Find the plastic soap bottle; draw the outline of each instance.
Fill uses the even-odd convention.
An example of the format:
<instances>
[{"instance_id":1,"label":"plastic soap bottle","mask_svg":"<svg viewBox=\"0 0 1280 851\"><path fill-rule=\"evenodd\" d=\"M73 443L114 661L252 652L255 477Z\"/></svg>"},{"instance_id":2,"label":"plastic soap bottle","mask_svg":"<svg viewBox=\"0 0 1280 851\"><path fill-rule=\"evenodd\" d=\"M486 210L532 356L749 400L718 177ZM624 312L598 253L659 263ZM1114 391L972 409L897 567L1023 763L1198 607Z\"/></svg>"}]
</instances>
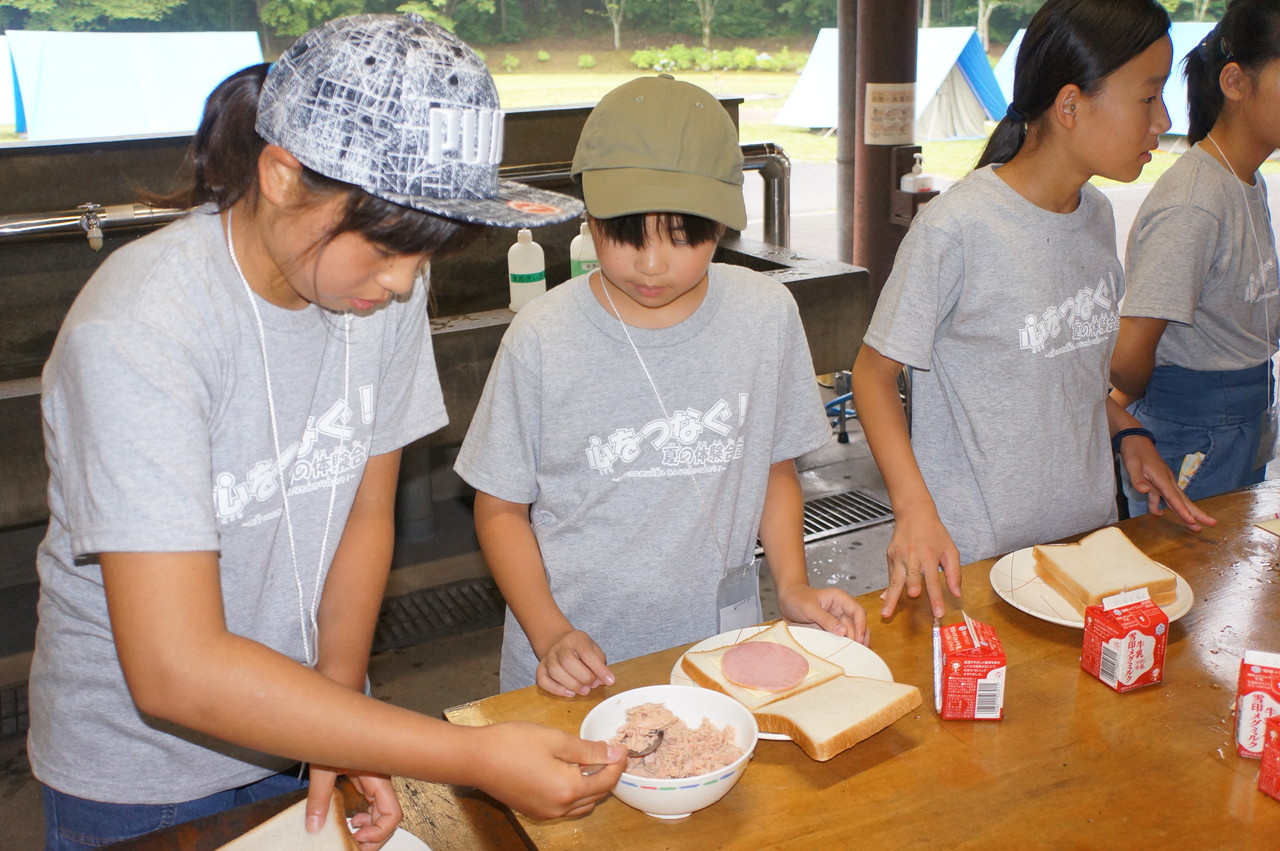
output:
<instances>
[{"instance_id":1,"label":"plastic soap bottle","mask_svg":"<svg viewBox=\"0 0 1280 851\"><path fill-rule=\"evenodd\" d=\"M915 153L914 158L914 164L910 173L902 175L900 183L900 189L905 192L917 193L922 192L928 192L933 190L933 176L923 173L923 157L922 153Z\"/></svg>"},{"instance_id":2,"label":"plastic soap bottle","mask_svg":"<svg viewBox=\"0 0 1280 851\"><path fill-rule=\"evenodd\" d=\"M510 310L516 312L531 300L546 292L545 256L542 247L533 241L530 229L521 228L518 232L517 242L508 250L508 259L510 298Z\"/></svg>"},{"instance_id":3,"label":"plastic soap bottle","mask_svg":"<svg viewBox=\"0 0 1280 851\"><path fill-rule=\"evenodd\" d=\"M570 251L570 259L571 277L576 277L598 268L600 264L596 253L592 236L588 224L584 221L580 226L580 233L571 240Z\"/></svg>"}]
</instances>

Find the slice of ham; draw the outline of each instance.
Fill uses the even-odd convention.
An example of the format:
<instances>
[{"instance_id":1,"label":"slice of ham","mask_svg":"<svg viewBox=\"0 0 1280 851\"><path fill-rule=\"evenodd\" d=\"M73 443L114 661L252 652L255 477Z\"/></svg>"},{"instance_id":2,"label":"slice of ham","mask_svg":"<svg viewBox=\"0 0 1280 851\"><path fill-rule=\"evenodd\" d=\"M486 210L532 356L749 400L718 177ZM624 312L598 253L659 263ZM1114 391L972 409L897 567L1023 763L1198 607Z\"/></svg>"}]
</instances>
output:
<instances>
[{"instance_id":1,"label":"slice of ham","mask_svg":"<svg viewBox=\"0 0 1280 851\"><path fill-rule=\"evenodd\" d=\"M807 676L809 669L808 661L793 649L770 641L748 641L736 645L725 652L721 660L721 668L726 679L739 686L768 692L779 692L795 687Z\"/></svg>"}]
</instances>

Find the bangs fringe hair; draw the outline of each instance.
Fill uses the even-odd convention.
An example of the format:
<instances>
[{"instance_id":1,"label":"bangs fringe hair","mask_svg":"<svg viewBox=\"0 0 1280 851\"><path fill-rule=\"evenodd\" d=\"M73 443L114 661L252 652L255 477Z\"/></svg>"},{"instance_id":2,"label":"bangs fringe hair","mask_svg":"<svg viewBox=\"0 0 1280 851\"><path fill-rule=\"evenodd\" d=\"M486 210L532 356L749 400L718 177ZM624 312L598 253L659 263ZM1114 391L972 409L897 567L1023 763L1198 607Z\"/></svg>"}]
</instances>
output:
<instances>
[{"instance_id":1,"label":"bangs fringe hair","mask_svg":"<svg viewBox=\"0 0 1280 851\"><path fill-rule=\"evenodd\" d=\"M709 242L718 242L726 230L726 226L713 220L692 214L663 212L665 213L639 213L609 218L593 218L601 234L606 241L619 245L640 249L646 245L646 218L651 215L656 217L657 233L673 242L677 239L691 246L699 246Z\"/></svg>"}]
</instances>

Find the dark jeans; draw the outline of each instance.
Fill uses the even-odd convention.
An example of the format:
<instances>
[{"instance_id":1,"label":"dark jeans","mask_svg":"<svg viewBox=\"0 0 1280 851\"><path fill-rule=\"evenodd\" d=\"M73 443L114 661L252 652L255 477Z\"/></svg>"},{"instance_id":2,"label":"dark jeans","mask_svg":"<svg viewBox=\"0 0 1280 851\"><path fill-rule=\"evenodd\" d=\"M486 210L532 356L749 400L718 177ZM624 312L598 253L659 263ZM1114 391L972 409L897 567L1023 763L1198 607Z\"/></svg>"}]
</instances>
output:
<instances>
[{"instance_id":1,"label":"dark jeans","mask_svg":"<svg viewBox=\"0 0 1280 851\"><path fill-rule=\"evenodd\" d=\"M46 830L46 851L81 851L98 848L246 804L277 796L307 786L307 780L298 778L299 770L272 775L254 783L220 792L195 800L166 804L117 804L92 801L66 794L41 784Z\"/></svg>"}]
</instances>

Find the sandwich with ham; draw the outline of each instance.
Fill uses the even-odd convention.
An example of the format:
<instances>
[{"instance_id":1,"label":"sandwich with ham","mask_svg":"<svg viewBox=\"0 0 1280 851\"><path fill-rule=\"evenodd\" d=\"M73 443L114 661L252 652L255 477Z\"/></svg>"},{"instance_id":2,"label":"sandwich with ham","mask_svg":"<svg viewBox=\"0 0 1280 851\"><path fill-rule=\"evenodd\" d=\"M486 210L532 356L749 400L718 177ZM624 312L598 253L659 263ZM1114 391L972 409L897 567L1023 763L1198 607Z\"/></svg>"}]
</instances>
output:
<instances>
[{"instance_id":1,"label":"sandwich with ham","mask_svg":"<svg viewBox=\"0 0 1280 851\"><path fill-rule=\"evenodd\" d=\"M922 703L917 687L845 674L840 666L811 653L800 644L784 622L777 622L764 630L729 646L684 654L680 668L695 684L730 695L750 708L762 732L784 734L798 744L812 760L825 761L890 725Z\"/></svg>"}]
</instances>

